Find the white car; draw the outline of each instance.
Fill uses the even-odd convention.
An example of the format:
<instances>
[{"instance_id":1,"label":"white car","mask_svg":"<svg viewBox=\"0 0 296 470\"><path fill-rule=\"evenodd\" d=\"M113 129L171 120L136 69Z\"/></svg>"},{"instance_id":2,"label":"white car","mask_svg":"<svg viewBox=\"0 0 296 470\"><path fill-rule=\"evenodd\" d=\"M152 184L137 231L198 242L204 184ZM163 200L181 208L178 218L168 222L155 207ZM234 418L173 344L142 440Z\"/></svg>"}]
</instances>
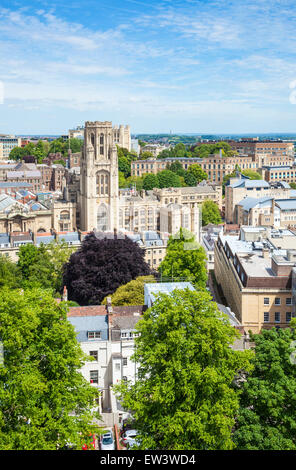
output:
<instances>
[{"instance_id":1,"label":"white car","mask_svg":"<svg viewBox=\"0 0 296 470\"><path fill-rule=\"evenodd\" d=\"M128 448L131 448L138 443L137 438L137 434L138 434L137 430L127 430L122 436L122 444Z\"/></svg>"},{"instance_id":2,"label":"white car","mask_svg":"<svg viewBox=\"0 0 296 470\"><path fill-rule=\"evenodd\" d=\"M112 432L107 432L101 436L100 445L101 450L115 450L115 444Z\"/></svg>"}]
</instances>

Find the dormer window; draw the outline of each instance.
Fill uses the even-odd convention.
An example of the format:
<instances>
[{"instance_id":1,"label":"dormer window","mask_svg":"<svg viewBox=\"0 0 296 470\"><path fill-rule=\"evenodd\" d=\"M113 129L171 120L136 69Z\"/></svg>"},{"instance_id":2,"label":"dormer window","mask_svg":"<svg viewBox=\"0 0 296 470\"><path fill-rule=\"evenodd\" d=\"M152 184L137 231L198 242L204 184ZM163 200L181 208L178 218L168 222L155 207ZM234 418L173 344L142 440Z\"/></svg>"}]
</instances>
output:
<instances>
[{"instance_id":1,"label":"dormer window","mask_svg":"<svg viewBox=\"0 0 296 470\"><path fill-rule=\"evenodd\" d=\"M101 331L88 331L87 335L89 340L100 339L101 339Z\"/></svg>"}]
</instances>

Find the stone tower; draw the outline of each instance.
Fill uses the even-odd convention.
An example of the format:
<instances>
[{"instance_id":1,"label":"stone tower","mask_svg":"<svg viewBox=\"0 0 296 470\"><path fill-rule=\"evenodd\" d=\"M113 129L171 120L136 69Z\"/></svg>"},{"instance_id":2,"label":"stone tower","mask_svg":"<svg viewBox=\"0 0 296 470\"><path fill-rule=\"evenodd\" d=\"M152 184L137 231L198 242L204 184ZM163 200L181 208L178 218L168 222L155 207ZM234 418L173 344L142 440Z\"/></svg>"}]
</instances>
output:
<instances>
[{"instance_id":1,"label":"stone tower","mask_svg":"<svg viewBox=\"0 0 296 470\"><path fill-rule=\"evenodd\" d=\"M111 231L118 230L118 206L119 202L118 189L118 162L117 151L113 135L112 122L96 122L86 122L84 130L84 144L81 162L80 185L80 228L84 231L91 231L95 229L99 231Z\"/></svg>"}]
</instances>

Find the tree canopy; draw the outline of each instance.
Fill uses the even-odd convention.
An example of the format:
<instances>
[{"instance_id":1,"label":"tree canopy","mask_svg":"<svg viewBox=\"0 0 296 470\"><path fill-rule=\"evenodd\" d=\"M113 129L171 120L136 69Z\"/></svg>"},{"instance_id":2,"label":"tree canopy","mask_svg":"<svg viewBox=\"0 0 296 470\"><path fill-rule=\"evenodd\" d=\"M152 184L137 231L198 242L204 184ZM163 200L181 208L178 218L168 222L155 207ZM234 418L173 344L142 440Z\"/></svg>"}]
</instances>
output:
<instances>
[{"instance_id":1,"label":"tree canopy","mask_svg":"<svg viewBox=\"0 0 296 470\"><path fill-rule=\"evenodd\" d=\"M70 148L73 153L79 153L82 149L83 143L83 139L72 138L68 141L64 141L61 137L50 142L45 140L40 140L36 143L30 142L23 147L14 147L10 153L9 158L13 160L22 160L24 156L32 155L36 158L38 163L42 163L43 159L49 155L49 153L61 153L62 156L66 157Z\"/></svg>"},{"instance_id":2,"label":"tree canopy","mask_svg":"<svg viewBox=\"0 0 296 470\"><path fill-rule=\"evenodd\" d=\"M8 257L0 256L0 289L6 288L13 289L21 286L21 274L19 269L17 265Z\"/></svg>"},{"instance_id":3,"label":"tree canopy","mask_svg":"<svg viewBox=\"0 0 296 470\"><path fill-rule=\"evenodd\" d=\"M113 293L111 297L112 305L117 306L140 305L144 305L144 284L150 282L155 282L155 276L140 276L135 279L131 281L126 284L121 286ZM107 304L107 297L105 297L102 302L102 304Z\"/></svg>"},{"instance_id":4,"label":"tree canopy","mask_svg":"<svg viewBox=\"0 0 296 470\"><path fill-rule=\"evenodd\" d=\"M226 142L220 141L222 142L211 143L207 143L195 146L193 149L193 155L194 157L205 158L212 154L218 154L222 149L222 157L226 157L233 156L238 153L234 151L233 151L230 145Z\"/></svg>"},{"instance_id":5,"label":"tree canopy","mask_svg":"<svg viewBox=\"0 0 296 470\"><path fill-rule=\"evenodd\" d=\"M197 243L194 234L187 230L188 229L181 228L177 234L170 236L167 245L166 255L159 267L158 270L162 278L172 281L190 281L200 287L205 287L207 279L206 258L205 251L202 246Z\"/></svg>"},{"instance_id":6,"label":"tree canopy","mask_svg":"<svg viewBox=\"0 0 296 470\"><path fill-rule=\"evenodd\" d=\"M188 171L190 173L195 177L198 183L202 181L202 180L206 180L208 177L207 173L205 172L199 164L193 164L189 166Z\"/></svg>"},{"instance_id":7,"label":"tree canopy","mask_svg":"<svg viewBox=\"0 0 296 470\"><path fill-rule=\"evenodd\" d=\"M228 450L234 447L231 433L235 422L235 416L239 406L238 392L234 386L234 380L242 369L250 370L250 351L235 351L230 347L239 335L224 315L220 313L208 292L204 291L197 292L188 290L174 290L170 295L160 294L151 308L145 312L143 318L137 324L137 331L141 334L135 340L136 344L134 360L138 366L137 380L135 384L124 382L114 388L124 408L131 411L135 420L135 425L140 434L140 449L161 450Z\"/></svg>"},{"instance_id":8,"label":"tree canopy","mask_svg":"<svg viewBox=\"0 0 296 470\"><path fill-rule=\"evenodd\" d=\"M157 173L157 177L159 182L159 188L177 187L181 187L181 181L179 176L175 173L170 170L164 170Z\"/></svg>"},{"instance_id":9,"label":"tree canopy","mask_svg":"<svg viewBox=\"0 0 296 470\"><path fill-rule=\"evenodd\" d=\"M21 280L21 286L25 288L39 287L47 289L51 289L54 294L62 291L63 272L62 274L63 266L68 260L75 248L69 246L64 242L59 242L54 241L47 245L42 244L38 246L31 244L24 245L20 247L17 265L19 269Z\"/></svg>"},{"instance_id":10,"label":"tree canopy","mask_svg":"<svg viewBox=\"0 0 296 470\"><path fill-rule=\"evenodd\" d=\"M0 292L0 337L4 353L0 366L0 449L5 450L53 450L62 449L68 442L80 450L83 442L88 442L90 433L98 429L93 423L94 418L98 416L93 411L98 394L98 390L90 385L84 378L79 370L86 359L77 341L74 328L67 319L66 309L62 302L59 306L49 293L40 289L24 290L9 290L5 289Z\"/></svg>"},{"instance_id":11,"label":"tree canopy","mask_svg":"<svg viewBox=\"0 0 296 470\"><path fill-rule=\"evenodd\" d=\"M144 260L144 252L137 244L127 237L123 239L112 235L112 238L107 238L105 233L95 235L92 231L84 240L80 248L70 256L69 262L65 264L64 271L64 283L67 287L69 300L75 301L82 305L100 304L105 297L114 293L118 287L138 277L151 274L150 268Z\"/></svg>"},{"instance_id":12,"label":"tree canopy","mask_svg":"<svg viewBox=\"0 0 296 470\"><path fill-rule=\"evenodd\" d=\"M210 200L205 200L202 205L202 226L205 226L211 223L217 225L222 223L221 215L219 209L217 205L214 201Z\"/></svg>"},{"instance_id":13,"label":"tree canopy","mask_svg":"<svg viewBox=\"0 0 296 470\"><path fill-rule=\"evenodd\" d=\"M278 330L274 328L270 330L265 329L251 338L255 345L254 369L243 384L239 410L234 435L234 440L238 449L247 450L296 450L296 418L295 414L296 404L296 363L295 358L296 334L295 329L287 328Z\"/></svg>"},{"instance_id":14,"label":"tree canopy","mask_svg":"<svg viewBox=\"0 0 296 470\"><path fill-rule=\"evenodd\" d=\"M143 189L146 190L152 190L159 187L159 180L157 174L156 174L150 173L152 174L147 174L143 179Z\"/></svg>"}]
</instances>

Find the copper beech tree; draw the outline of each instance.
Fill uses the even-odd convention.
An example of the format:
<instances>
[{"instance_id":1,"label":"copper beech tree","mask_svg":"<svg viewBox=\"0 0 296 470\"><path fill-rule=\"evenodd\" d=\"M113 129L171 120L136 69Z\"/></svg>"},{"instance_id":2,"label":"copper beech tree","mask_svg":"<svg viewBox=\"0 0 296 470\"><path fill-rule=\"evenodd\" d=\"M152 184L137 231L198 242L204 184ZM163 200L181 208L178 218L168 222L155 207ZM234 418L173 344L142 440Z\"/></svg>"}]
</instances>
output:
<instances>
[{"instance_id":1,"label":"copper beech tree","mask_svg":"<svg viewBox=\"0 0 296 470\"><path fill-rule=\"evenodd\" d=\"M151 271L148 265L144 260L144 252L137 243L126 237L122 238L113 235L109 239L106 234L96 235L92 232L84 240L80 249L71 255L69 261L64 268L64 283L67 287L69 300L75 301L82 305L100 304L105 297L112 294L121 286L140 276L150 275Z\"/></svg>"}]
</instances>

